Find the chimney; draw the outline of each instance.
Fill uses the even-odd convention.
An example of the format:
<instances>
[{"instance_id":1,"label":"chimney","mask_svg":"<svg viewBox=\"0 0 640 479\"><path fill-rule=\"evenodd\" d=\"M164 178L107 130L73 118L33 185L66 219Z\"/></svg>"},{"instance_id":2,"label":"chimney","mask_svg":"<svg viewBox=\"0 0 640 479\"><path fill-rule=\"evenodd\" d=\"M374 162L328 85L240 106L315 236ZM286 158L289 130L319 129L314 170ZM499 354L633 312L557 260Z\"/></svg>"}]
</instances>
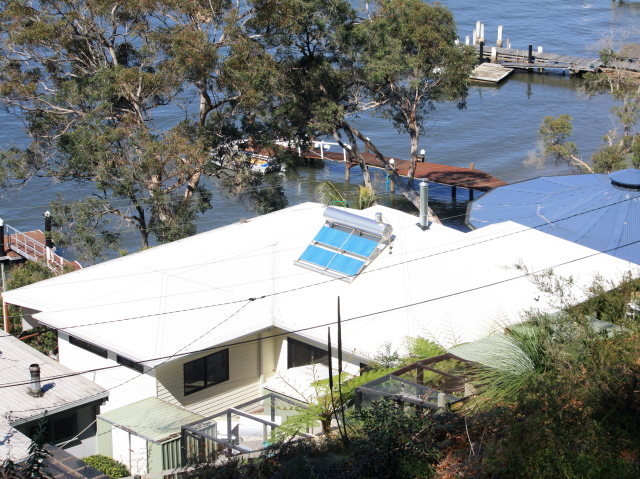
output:
<instances>
[{"instance_id":1,"label":"chimney","mask_svg":"<svg viewBox=\"0 0 640 479\"><path fill-rule=\"evenodd\" d=\"M30 373L31 377L31 381L29 391L29 395L36 397L42 397L43 393L41 389L40 376L40 369L38 364L31 364L29 368Z\"/></svg>"},{"instance_id":2,"label":"chimney","mask_svg":"<svg viewBox=\"0 0 640 479\"><path fill-rule=\"evenodd\" d=\"M428 182L423 179L420 184L420 220L417 225L424 231L429 229L428 218Z\"/></svg>"}]
</instances>

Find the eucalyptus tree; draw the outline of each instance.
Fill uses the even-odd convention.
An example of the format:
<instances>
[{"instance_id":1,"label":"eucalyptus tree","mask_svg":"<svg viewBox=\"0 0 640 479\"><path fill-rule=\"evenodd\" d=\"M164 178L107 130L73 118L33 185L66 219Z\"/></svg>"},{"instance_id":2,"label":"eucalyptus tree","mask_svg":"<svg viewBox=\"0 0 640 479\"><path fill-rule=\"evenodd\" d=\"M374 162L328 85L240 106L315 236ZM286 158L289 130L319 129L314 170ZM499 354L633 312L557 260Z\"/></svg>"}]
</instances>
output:
<instances>
[{"instance_id":1,"label":"eucalyptus tree","mask_svg":"<svg viewBox=\"0 0 640 479\"><path fill-rule=\"evenodd\" d=\"M280 21L278 9L271 3L251 0L242 5L226 0L47 0L0 0L0 103L23 120L31 140L27 148L4 150L0 155L0 178L5 186L19 186L35 175L94 185L90 199L60 208L59 223L67 226L82 217L84 232L89 222L96 231L114 232L103 223L116 219L139 230L143 247L148 247L150 234L162 243L193 234L197 215L211 208L211 192L202 180L206 176L224 178L231 191L244 196L255 194L263 179L251 172L249 162L233 152L251 122L245 121L269 97L275 70L272 57L254 37ZM184 119L168 128L160 128L157 120L171 108L183 107ZM197 110L195 119L186 114L192 102ZM114 246L113 236L104 240L104 244ZM229 175L229 167L240 171Z\"/></svg>"},{"instance_id":2,"label":"eucalyptus tree","mask_svg":"<svg viewBox=\"0 0 640 479\"><path fill-rule=\"evenodd\" d=\"M455 101L460 109L464 108L472 70L478 61L472 48L457 44L457 29L452 12L442 5L425 3L420 0L380 0L368 3L367 17L355 27L355 35L359 44L354 59L355 71L358 75L354 98L363 98L366 102L363 106L390 120L398 131L409 135L411 164L408 174L409 187L413 188L413 181L418 158L419 139L429 112L433 110L438 102Z\"/></svg>"}]
</instances>

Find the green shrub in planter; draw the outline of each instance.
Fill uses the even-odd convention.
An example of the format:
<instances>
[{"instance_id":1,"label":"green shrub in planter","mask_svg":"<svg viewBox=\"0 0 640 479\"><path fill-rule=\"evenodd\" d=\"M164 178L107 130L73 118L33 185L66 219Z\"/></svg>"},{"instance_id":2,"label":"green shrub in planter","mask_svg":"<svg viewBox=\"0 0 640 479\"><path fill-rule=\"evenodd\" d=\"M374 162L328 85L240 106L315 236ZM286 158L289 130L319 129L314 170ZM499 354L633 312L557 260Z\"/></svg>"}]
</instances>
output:
<instances>
[{"instance_id":1,"label":"green shrub in planter","mask_svg":"<svg viewBox=\"0 0 640 479\"><path fill-rule=\"evenodd\" d=\"M130 476L130 472L124 464L109 457L99 454L94 455L83 458L85 463L113 479L117 479Z\"/></svg>"}]
</instances>

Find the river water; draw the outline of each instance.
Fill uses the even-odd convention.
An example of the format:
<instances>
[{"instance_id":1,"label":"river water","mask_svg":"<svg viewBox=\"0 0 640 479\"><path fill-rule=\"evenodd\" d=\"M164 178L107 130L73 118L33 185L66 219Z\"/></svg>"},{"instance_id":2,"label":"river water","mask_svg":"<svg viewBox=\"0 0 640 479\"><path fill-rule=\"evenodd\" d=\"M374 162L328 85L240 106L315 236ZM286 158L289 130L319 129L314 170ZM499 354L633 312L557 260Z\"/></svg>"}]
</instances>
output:
<instances>
[{"instance_id":1,"label":"river water","mask_svg":"<svg viewBox=\"0 0 640 479\"><path fill-rule=\"evenodd\" d=\"M549 167L544 170L525 168L522 163L536 143L536 131L544 116L567 113L574 118L574 132L571 139L576 142L583 157L588 158L602 143L601 137L612 127L611 107L615 104L608 94L587 98L580 90L582 80L558 74L516 73L500 86L471 86L466 109L461 111L451 104L441 104L429 115L428 128L419 145L427 151L427 161L459 166L475 163L475 167L510 183L544 175L568 174L568 170ZM628 41L639 42L640 2L617 2L608 0L559 2L555 0L519 2L492 0L447 0L442 3L452 10L459 28L460 39L470 36L477 20L484 22L487 45L495 44L498 24L504 26L504 38L510 39L512 48L526 49L530 43L546 52L568 55L597 57L596 44L607 36L623 34ZM0 216L7 223L23 231L43 227L42 213L59 192L67 200L83 197L89 192L75 184L57 184L42 180L34 180L18 192L7 193L0 200ZM345 182L343 164L318 161L314 167L302 167L295 172L268 175L268 183L283 185L290 205L313 200L315 187L322 181L330 180L345 192L352 191L362 180L357 168L352 168L350 183ZM356 121L357 126L376 144L385 155L409 159L409 136L398 133L387 120L364 116ZM199 218L198 231L202 232L255 216L247 207L225 197L214 184L214 208ZM431 184L430 204L446 224L462 229L469 193L459 188L456 202L451 199L451 188ZM0 113L0 147L21 146L27 141L22 125L15 117ZM403 197L386 192L384 175L378 174L376 182L381 203L407 211L416 211ZM141 246L138 232L123 232L123 247L132 253ZM162 123L169 127L176 117L168 111Z\"/></svg>"}]
</instances>

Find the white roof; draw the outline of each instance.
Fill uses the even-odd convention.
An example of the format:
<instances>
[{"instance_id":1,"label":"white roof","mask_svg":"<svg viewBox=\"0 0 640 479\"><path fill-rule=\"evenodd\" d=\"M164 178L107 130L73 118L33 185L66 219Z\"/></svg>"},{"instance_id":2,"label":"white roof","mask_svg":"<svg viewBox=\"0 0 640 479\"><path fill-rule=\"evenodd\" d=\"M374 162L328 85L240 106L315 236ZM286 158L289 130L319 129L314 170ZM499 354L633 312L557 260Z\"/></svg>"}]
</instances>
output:
<instances>
[{"instance_id":1,"label":"white roof","mask_svg":"<svg viewBox=\"0 0 640 479\"><path fill-rule=\"evenodd\" d=\"M93 382L81 376L75 375L67 377L61 377L74 372L53 359L46 356L12 336L3 335L0 339L0 385L20 383L21 385L0 389L0 416L4 417L14 426L35 420L41 417L45 412L49 415L104 398L108 397L108 392ZM40 368L41 384L41 390L45 393L40 397L34 397L28 394L30 388L29 384L31 378L29 368L30 364L38 364ZM45 378L54 378L49 381Z\"/></svg>"},{"instance_id":2,"label":"white roof","mask_svg":"<svg viewBox=\"0 0 640 479\"><path fill-rule=\"evenodd\" d=\"M495 325L519 321L519 313L527 307L550 307L548 298L512 266L519 261L534 271L565 263L554 270L561 276L574 276L576 300L583 298L582 287L591 281L596 272L609 279L620 279L632 264L512 222L500 223L466 234L438 224L425 231L416 226L417 217L382 206L352 212L372 219L377 211L394 227L393 249L388 248L350 284L293 265L324 223L322 204L306 203L100 264L4 293L7 302L43 311L35 317L44 323L95 343L134 360L150 360L210 347L274 326L290 331L305 329L297 334L326 343L327 323L336 322L337 298L340 296L345 350L353 350L357 356L371 357L383 342L390 341L398 348L406 336L430 336L446 346L483 337Z\"/></svg>"},{"instance_id":3,"label":"white roof","mask_svg":"<svg viewBox=\"0 0 640 479\"><path fill-rule=\"evenodd\" d=\"M59 377L69 374L74 374L71 370L27 345L11 335L3 335L0 339L0 385L23 383L19 386L0 388L0 462L10 456L18 462L25 457L31 441L12 427L39 419L44 413L53 414L107 397L108 392L96 384L81 376ZM41 373L41 388L44 392L42 397L33 397L28 394L30 378L29 365L39 364ZM56 377L50 381L44 378Z\"/></svg>"}]
</instances>

